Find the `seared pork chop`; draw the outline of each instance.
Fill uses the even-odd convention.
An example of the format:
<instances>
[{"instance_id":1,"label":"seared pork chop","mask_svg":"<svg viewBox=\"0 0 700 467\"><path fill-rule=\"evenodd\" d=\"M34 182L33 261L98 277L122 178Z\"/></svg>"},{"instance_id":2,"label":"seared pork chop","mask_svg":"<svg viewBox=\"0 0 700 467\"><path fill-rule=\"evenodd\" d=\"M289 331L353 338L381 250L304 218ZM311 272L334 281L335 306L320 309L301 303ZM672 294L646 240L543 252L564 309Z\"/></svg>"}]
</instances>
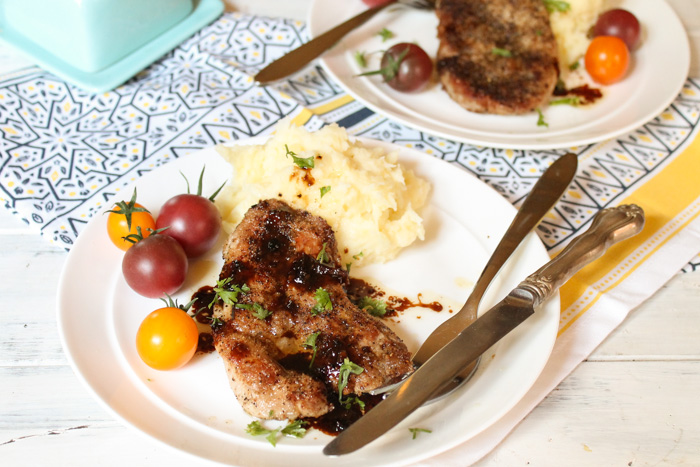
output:
<instances>
[{"instance_id":1,"label":"seared pork chop","mask_svg":"<svg viewBox=\"0 0 700 467\"><path fill-rule=\"evenodd\" d=\"M549 22L549 15L542 0L437 0L436 10L439 21L438 36L440 43L438 51L437 70L445 90L460 105L470 111L497 114L521 114L532 111L546 103L556 84L558 76L557 44Z\"/></svg>"},{"instance_id":2,"label":"seared pork chop","mask_svg":"<svg viewBox=\"0 0 700 467\"><path fill-rule=\"evenodd\" d=\"M363 393L397 380L413 369L407 347L384 323L351 303L344 288L348 281L347 271L341 264L333 231L326 221L305 211L294 209L282 201L271 199L252 206L229 238L223 252L224 262L219 281L227 281L225 288L233 290L234 285L240 288L235 306L218 301L213 314L224 323L213 330L215 347L223 359L232 389L245 411L258 418L290 419L320 416L330 411L340 400L338 385L341 368L346 360L363 368L360 374L351 373L342 395ZM324 301L319 289L325 291L331 303ZM308 345L310 336L316 345Z\"/></svg>"}]
</instances>

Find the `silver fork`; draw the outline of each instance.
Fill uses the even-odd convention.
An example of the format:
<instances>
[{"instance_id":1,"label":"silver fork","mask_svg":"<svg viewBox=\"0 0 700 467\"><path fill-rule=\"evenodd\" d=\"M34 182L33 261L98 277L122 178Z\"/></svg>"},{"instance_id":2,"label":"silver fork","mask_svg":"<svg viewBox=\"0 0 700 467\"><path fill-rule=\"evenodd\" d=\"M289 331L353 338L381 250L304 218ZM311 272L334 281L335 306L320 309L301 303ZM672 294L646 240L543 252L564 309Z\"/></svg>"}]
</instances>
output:
<instances>
[{"instance_id":1,"label":"silver fork","mask_svg":"<svg viewBox=\"0 0 700 467\"><path fill-rule=\"evenodd\" d=\"M399 4L418 9L435 9L435 0L394 0L384 4L367 10L347 20L297 48L291 51L265 67L254 76L255 82L261 86L288 76L297 71L322 54L352 30L360 26L381 11L391 5Z\"/></svg>"}]
</instances>

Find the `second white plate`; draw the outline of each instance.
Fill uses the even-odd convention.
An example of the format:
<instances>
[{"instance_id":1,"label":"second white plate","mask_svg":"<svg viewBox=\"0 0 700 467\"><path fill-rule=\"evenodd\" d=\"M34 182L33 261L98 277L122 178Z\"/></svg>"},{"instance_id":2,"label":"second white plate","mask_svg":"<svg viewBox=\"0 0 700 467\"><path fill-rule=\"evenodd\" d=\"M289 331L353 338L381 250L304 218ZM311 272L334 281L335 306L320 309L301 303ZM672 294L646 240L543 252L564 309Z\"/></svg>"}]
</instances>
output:
<instances>
[{"instance_id":1,"label":"second white plate","mask_svg":"<svg viewBox=\"0 0 700 467\"><path fill-rule=\"evenodd\" d=\"M578 146L606 140L632 131L660 114L675 98L686 80L690 63L689 43L683 25L665 0L620 0L615 5L632 11L642 23L642 44L634 51L631 68L624 80L611 86L590 85L602 89L604 96L597 103L585 107L551 106L542 110L549 127L537 126L539 116L535 113L519 116L503 116L472 113L461 108L436 84L422 92L414 94L400 93L383 84L380 77L357 77L364 69L360 69L354 57L355 52L378 52L398 42L414 42L423 47L430 56L436 57L438 45L436 34L438 22L434 12L404 8L390 7L348 35L321 58L321 63L326 70L348 93L371 109L414 128L452 140L491 147L521 149L547 149ZM337 24L367 8L361 0L330 2L326 0L313 0L308 25L313 38L330 28L329 17ZM377 34L385 27L396 35L391 41L383 42Z\"/></svg>"}]
</instances>

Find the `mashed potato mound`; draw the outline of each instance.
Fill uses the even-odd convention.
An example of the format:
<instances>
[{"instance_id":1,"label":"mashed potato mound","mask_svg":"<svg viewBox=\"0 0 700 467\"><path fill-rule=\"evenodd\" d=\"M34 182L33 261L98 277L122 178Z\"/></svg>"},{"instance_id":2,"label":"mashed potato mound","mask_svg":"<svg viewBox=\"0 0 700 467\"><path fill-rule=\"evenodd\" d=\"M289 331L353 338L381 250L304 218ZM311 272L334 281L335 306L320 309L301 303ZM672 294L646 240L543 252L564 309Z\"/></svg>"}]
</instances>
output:
<instances>
[{"instance_id":1,"label":"mashed potato mound","mask_svg":"<svg viewBox=\"0 0 700 467\"><path fill-rule=\"evenodd\" d=\"M603 7L604 0L566 0L570 7L566 12L555 11L550 14L550 23L558 44L558 55L561 74L566 75L570 66L584 56L590 40L587 36L589 30L595 23Z\"/></svg>"},{"instance_id":2,"label":"mashed potato mound","mask_svg":"<svg viewBox=\"0 0 700 467\"><path fill-rule=\"evenodd\" d=\"M224 228L230 233L250 207L261 200L271 198L281 199L293 206L323 217L334 229L343 261L355 265L385 262L395 257L401 249L424 237L423 222L417 211L426 203L429 191L429 184L401 166L396 153L388 153L382 148L372 148L349 139L345 130L334 124L314 132L292 125L286 120L277 125L274 136L264 144L232 147L217 146L217 151L233 166L233 176L216 199L224 221ZM299 158L313 157L315 167L301 170L287 154L287 148Z\"/></svg>"}]
</instances>

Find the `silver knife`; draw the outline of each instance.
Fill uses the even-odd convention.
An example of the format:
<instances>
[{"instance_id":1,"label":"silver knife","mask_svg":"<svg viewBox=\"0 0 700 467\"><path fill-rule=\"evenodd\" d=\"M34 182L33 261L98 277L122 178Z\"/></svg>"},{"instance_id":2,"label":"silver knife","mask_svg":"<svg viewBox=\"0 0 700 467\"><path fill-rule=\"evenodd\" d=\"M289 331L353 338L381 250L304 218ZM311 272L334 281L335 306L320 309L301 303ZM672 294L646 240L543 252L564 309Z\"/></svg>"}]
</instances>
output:
<instances>
[{"instance_id":1,"label":"silver knife","mask_svg":"<svg viewBox=\"0 0 700 467\"><path fill-rule=\"evenodd\" d=\"M350 453L366 445L391 429L427 401L446 384L450 383L464 368L534 313L537 306L552 296L556 290L584 266L603 255L611 245L635 235L642 230L644 223L643 209L635 205L624 205L602 210L596 215L588 231L577 237L556 257L522 282L501 301L459 334L412 374L401 386L325 446L323 453L329 456L336 456Z\"/></svg>"}]
</instances>

